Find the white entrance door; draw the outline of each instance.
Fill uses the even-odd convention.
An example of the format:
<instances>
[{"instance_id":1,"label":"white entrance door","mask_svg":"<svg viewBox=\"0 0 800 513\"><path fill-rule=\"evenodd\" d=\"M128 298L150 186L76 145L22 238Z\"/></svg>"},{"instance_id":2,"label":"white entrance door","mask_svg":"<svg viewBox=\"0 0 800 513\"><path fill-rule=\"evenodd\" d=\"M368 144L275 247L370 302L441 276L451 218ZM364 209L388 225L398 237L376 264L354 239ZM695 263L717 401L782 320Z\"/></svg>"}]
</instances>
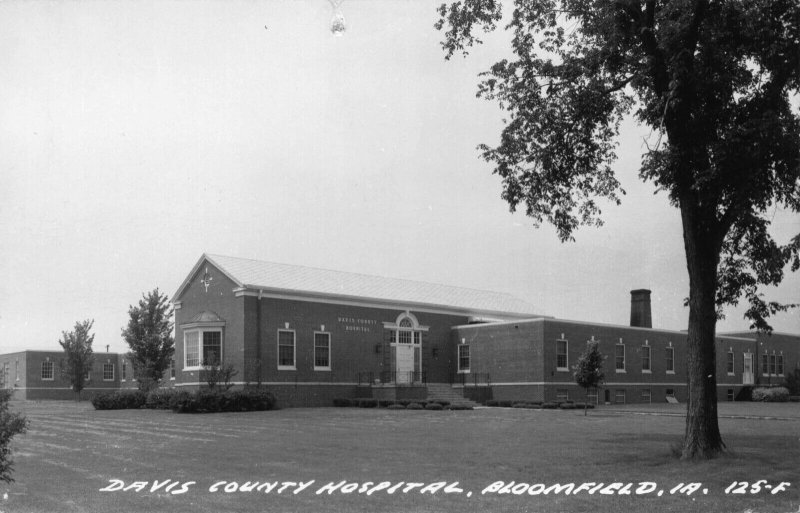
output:
<instances>
[{"instance_id":1,"label":"white entrance door","mask_svg":"<svg viewBox=\"0 0 800 513\"><path fill-rule=\"evenodd\" d=\"M745 353L743 361L743 384L747 385L751 385L754 383L753 366L753 355L750 353Z\"/></svg>"},{"instance_id":2,"label":"white entrance door","mask_svg":"<svg viewBox=\"0 0 800 513\"><path fill-rule=\"evenodd\" d=\"M407 344L398 344L396 347L396 382L399 384L407 384L413 382L414 360L414 349L413 345Z\"/></svg>"}]
</instances>

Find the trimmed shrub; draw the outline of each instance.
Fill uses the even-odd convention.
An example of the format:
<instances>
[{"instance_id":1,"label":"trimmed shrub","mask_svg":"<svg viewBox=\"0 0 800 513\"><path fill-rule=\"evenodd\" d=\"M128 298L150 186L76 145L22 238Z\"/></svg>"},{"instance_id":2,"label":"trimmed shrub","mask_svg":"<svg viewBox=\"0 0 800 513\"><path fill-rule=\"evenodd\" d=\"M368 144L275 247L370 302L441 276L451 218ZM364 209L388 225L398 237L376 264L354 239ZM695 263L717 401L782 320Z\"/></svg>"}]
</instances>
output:
<instances>
[{"instance_id":1,"label":"trimmed shrub","mask_svg":"<svg viewBox=\"0 0 800 513\"><path fill-rule=\"evenodd\" d=\"M574 409L576 408L575 403L569 402L564 402L562 403L561 403L557 406L561 409Z\"/></svg>"},{"instance_id":2,"label":"trimmed shrub","mask_svg":"<svg viewBox=\"0 0 800 513\"><path fill-rule=\"evenodd\" d=\"M789 392L787 388L783 387L774 387L770 388L755 388L752 393L752 400L760 402L787 402L789 399Z\"/></svg>"},{"instance_id":3,"label":"trimmed shrub","mask_svg":"<svg viewBox=\"0 0 800 513\"><path fill-rule=\"evenodd\" d=\"M394 400L384 399L380 399L382 400L378 400L378 406L382 408L386 408L391 405L395 402Z\"/></svg>"},{"instance_id":4,"label":"trimmed shrub","mask_svg":"<svg viewBox=\"0 0 800 513\"><path fill-rule=\"evenodd\" d=\"M437 402L431 402L427 404L423 407L427 410L443 410L443 406Z\"/></svg>"},{"instance_id":5,"label":"trimmed shrub","mask_svg":"<svg viewBox=\"0 0 800 513\"><path fill-rule=\"evenodd\" d=\"M351 399L345 398L334 398L333 401L333 405L336 407L349 407L353 406L353 403Z\"/></svg>"},{"instance_id":6,"label":"trimmed shrub","mask_svg":"<svg viewBox=\"0 0 800 513\"><path fill-rule=\"evenodd\" d=\"M437 399L430 402L433 403L439 404L444 407L445 407L451 404L450 401Z\"/></svg>"},{"instance_id":7,"label":"trimmed shrub","mask_svg":"<svg viewBox=\"0 0 800 513\"><path fill-rule=\"evenodd\" d=\"M789 399L789 401L794 402L800 402L800 396L790 396Z\"/></svg>"},{"instance_id":8,"label":"trimmed shrub","mask_svg":"<svg viewBox=\"0 0 800 513\"><path fill-rule=\"evenodd\" d=\"M423 406L419 403L411 402L413 403L409 403L406 407L406 409L411 410L422 410L423 408Z\"/></svg>"},{"instance_id":9,"label":"trimmed shrub","mask_svg":"<svg viewBox=\"0 0 800 513\"><path fill-rule=\"evenodd\" d=\"M450 410L471 410L475 409L471 406L463 405L455 405L451 404L444 408Z\"/></svg>"},{"instance_id":10,"label":"trimmed shrub","mask_svg":"<svg viewBox=\"0 0 800 513\"><path fill-rule=\"evenodd\" d=\"M363 408L374 408L378 406L378 401L377 399L367 398L363 398L358 400L358 407Z\"/></svg>"},{"instance_id":11,"label":"trimmed shrub","mask_svg":"<svg viewBox=\"0 0 800 513\"><path fill-rule=\"evenodd\" d=\"M514 403L512 406L512 408L525 408L527 407L527 403L524 403L520 402L518 403Z\"/></svg>"},{"instance_id":12,"label":"trimmed shrub","mask_svg":"<svg viewBox=\"0 0 800 513\"><path fill-rule=\"evenodd\" d=\"M498 402L498 406L503 407L512 407L514 402L509 400L502 400Z\"/></svg>"},{"instance_id":13,"label":"trimmed shrub","mask_svg":"<svg viewBox=\"0 0 800 513\"><path fill-rule=\"evenodd\" d=\"M145 393L139 390L124 390L108 393L103 393L94 395L91 400L92 404L96 410L129 409L138 409L145 405L147 397Z\"/></svg>"},{"instance_id":14,"label":"trimmed shrub","mask_svg":"<svg viewBox=\"0 0 800 513\"><path fill-rule=\"evenodd\" d=\"M152 409L170 409L170 404L171 398L180 390L173 388L156 388L147 393L145 403L145 407Z\"/></svg>"},{"instance_id":15,"label":"trimmed shrub","mask_svg":"<svg viewBox=\"0 0 800 513\"><path fill-rule=\"evenodd\" d=\"M575 403L575 408L578 409L591 409L595 408L595 405L591 403Z\"/></svg>"},{"instance_id":16,"label":"trimmed shrub","mask_svg":"<svg viewBox=\"0 0 800 513\"><path fill-rule=\"evenodd\" d=\"M546 402L541 405L542 409L556 409L558 408L558 404L553 402Z\"/></svg>"},{"instance_id":17,"label":"trimmed shrub","mask_svg":"<svg viewBox=\"0 0 800 513\"><path fill-rule=\"evenodd\" d=\"M407 408L403 405L398 403L395 403L388 406L387 405L387 409L396 410L400 410L400 409L404 410Z\"/></svg>"},{"instance_id":18,"label":"trimmed shrub","mask_svg":"<svg viewBox=\"0 0 800 513\"><path fill-rule=\"evenodd\" d=\"M180 391L173 396L170 402L171 409L177 413L203 413L226 412L261 411L274 409L276 402L274 395L266 390L256 389L230 390L224 391L216 390L202 389L192 393L185 391Z\"/></svg>"},{"instance_id":19,"label":"trimmed shrub","mask_svg":"<svg viewBox=\"0 0 800 513\"><path fill-rule=\"evenodd\" d=\"M276 405L277 401L274 395L270 392L266 390L257 388L245 388L239 391L228 391L227 394L231 395L238 396L241 409L240 411L267 411L277 409Z\"/></svg>"},{"instance_id":20,"label":"trimmed shrub","mask_svg":"<svg viewBox=\"0 0 800 513\"><path fill-rule=\"evenodd\" d=\"M487 400L485 404L486 406L491 407L495 407L499 406L499 401L493 399L491 400Z\"/></svg>"}]
</instances>

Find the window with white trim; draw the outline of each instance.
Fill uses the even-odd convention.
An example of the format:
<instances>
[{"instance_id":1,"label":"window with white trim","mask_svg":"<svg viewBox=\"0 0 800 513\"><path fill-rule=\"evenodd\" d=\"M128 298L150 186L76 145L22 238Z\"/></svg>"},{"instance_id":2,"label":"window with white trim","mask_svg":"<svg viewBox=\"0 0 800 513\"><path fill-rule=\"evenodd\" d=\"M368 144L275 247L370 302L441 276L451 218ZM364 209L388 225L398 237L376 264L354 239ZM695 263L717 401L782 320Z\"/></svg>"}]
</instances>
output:
<instances>
[{"instance_id":1,"label":"window with white trim","mask_svg":"<svg viewBox=\"0 0 800 513\"><path fill-rule=\"evenodd\" d=\"M278 330L278 370L296 370L295 351L295 330Z\"/></svg>"},{"instance_id":2,"label":"window with white trim","mask_svg":"<svg viewBox=\"0 0 800 513\"><path fill-rule=\"evenodd\" d=\"M651 373L651 348L646 345L641 347L642 355L642 373Z\"/></svg>"},{"instance_id":3,"label":"window with white trim","mask_svg":"<svg viewBox=\"0 0 800 513\"><path fill-rule=\"evenodd\" d=\"M556 366L558 371L568 371L568 342L565 340L556 340Z\"/></svg>"},{"instance_id":4,"label":"window with white trim","mask_svg":"<svg viewBox=\"0 0 800 513\"><path fill-rule=\"evenodd\" d=\"M762 374L766 376L767 375L769 375L769 355L767 354L763 354L762 357Z\"/></svg>"},{"instance_id":5,"label":"window with white trim","mask_svg":"<svg viewBox=\"0 0 800 513\"><path fill-rule=\"evenodd\" d=\"M170 363L170 379L172 380L176 379L176 371L175 360L171 358Z\"/></svg>"},{"instance_id":6,"label":"window with white trim","mask_svg":"<svg viewBox=\"0 0 800 513\"><path fill-rule=\"evenodd\" d=\"M123 359L122 366L122 374L121 379L122 381L126 381L127 377L127 362L124 360Z\"/></svg>"},{"instance_id":7,"label":"window with white trim","mask_svg":"<svg viewBox=\"0 0 800 513\"><path fill-rule=\"evenodd\" d=\"M214 365L218 365L223 361L222 346L222 331L219 329L193 329L184 332L184 370L198 370L205 366Z\"/></svg>"},{"instance_id":8,"label":"window with white trim","mask_svg":"<svg viewBox=\"0 0 800 513\"><path fill-rule=\"evenodd\" d=\"M618 404L625 404L626 400L626 391L622 389L619 389L615 390L615 403Z\"/></svg>"},{"instance_id":9,"label":"window with white trim","mask_svg":"<svg viewBox=\"0 0 800 513\"><path fill-rule=\"evenodd\" d=\"M776 356L777 360L777 373L780 377L784 375L784 359L782 354L780 354Z\"/></svg>"},{"instance_id":10,"label":"window with white trim","mask_svg":"<svg viewBox=\"0 0 800 513\"><path fill-rule=\"evenodd\" d=\"M54 380L54 366L53 362L49 361L44 361L41 365L41 379L44 380L50 380L50 381Z\"/></svg>"},{"instance_id":11,"label":"window with white trim","mask_svg":"<svg viewBox=\"0 0 800 513\"><path fill-rule=\"evenodd\" d=\"M647 388L641 390L641 402L647 403L651 403L652 402L651 397L651 389Z\"/></svg>"},{"instance_id":12,"label":"window with white trim","mask_svg":"<svg viewBox=\"0 0 800 513\"><path fill-rule=\"evenodd\" d=\"M727 354L726 366L726 370L728 375L734 375L735 365L735 356L733 351L729 350Z\"/></svg>"},{"instance_id":13,"label":"window with white trim","mask_svg":"<svg viewBox=\"0 0 800 513\"><path fill-rule=\"evenodd\" d=\"M778 373L776 372L777 362L776 355L773 353L770 357L770 365L769 369L771 375L775 375Z\"/></svg>"},{"instance_id":14,"label":"window with white trim","mask_svg":"<svg viewBox=\"0 0 800 513\"><path fill-rule=\"evenodd\" d=\"M569 390L567 389L557 389L556 392L556 400L559 402L565 402L569 400Z\"/></svg>"},{"instance_id":15,"label":"window with white trim","mask_svg":"<svg viewBox=\"0 0 800 513\"><path fill-rule=\"evenodd\" d=\"M674 348L670 346L670 347L665 348L666 368L667 373L675 373L674 358Z\"/></svg>"},{"instance_id":16,"label":"window with white trim","mask_svg":"<svg viewBox=\"0 0 800 513\"><path fill-rule=\"evenodd\" d=\"M458 347L458 373L470 373L470 346L467 344L459 344Z\"/></svg>"},{"instance_id":17,"label":"window with white trim","mask_svg":"<svg viewBox=\"0 0 800 513\"><path fill-rule=\"evenodd\" d=\"M330 353L330 333L324 332L314 332L314 370L331 370Z\"/></svg>"},{"instance_id":18,"label":"window with white trim","mask_svg":"<svg viewBox=\"0 0 800 513\"><path fill-rule=\"evenodd\" d=\"M114 364L110 363L104 363L103 366L103 381L114 381Z\"/></svg>"},{"instance_id":19,"label":"window with white trim","mask_svg":"<svg viewBox=\"0 0 800 513\"><path fill-rule=\"evenodd\" d=\"M615 372L625 372L625 346L622 342L615 345Z\"/></svg>"}]
</instances>

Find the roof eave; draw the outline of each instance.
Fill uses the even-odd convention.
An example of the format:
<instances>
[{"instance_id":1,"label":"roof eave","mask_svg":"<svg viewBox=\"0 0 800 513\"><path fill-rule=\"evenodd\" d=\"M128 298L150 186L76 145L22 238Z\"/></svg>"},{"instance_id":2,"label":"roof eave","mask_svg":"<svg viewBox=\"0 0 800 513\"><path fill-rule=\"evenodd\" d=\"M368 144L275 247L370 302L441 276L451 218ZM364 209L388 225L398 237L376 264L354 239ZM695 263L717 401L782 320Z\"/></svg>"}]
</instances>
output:
<instances>
[{"instance_id":1,"label":"roof eave","mask_svg":"<svg viewBox=\"0 0 800 513\"><path fill-rule=\"evenodd\" d=\"M250 284L244 284L236 292L240 294L253 295L271 295L286 296L299 300L323 302L327 300L360 304L374 305L387 308L404 310L409 309L447 311L457 315L472 316L497 316L514 319L529 319L533 317L546 317L539 314L524 312L515 312L463 307L459 307L451 305L413 301L408 301L340 294L322 293L292 289L285 289L261 286Z\"/></svg>"}]
</instances>

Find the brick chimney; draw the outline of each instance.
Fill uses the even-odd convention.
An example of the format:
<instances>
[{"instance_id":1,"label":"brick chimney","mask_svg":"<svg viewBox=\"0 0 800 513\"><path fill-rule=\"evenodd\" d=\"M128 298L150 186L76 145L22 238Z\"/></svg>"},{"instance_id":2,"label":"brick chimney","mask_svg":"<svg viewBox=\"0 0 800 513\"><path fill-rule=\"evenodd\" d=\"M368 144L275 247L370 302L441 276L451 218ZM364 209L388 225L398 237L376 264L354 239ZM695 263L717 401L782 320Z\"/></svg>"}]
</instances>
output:
<instances>
[{"instance_id":1,"label":"brick chimney","mask_svg":"<svg viewBox=\"0 0 800 513\"><path fill-rule=\"evenodd\" d=\"M651 291L646 289L631 290L631 303L630 326L637 327L652 328L651 307L651 301L650 297Z\"/></svg>"}]
</instances>

